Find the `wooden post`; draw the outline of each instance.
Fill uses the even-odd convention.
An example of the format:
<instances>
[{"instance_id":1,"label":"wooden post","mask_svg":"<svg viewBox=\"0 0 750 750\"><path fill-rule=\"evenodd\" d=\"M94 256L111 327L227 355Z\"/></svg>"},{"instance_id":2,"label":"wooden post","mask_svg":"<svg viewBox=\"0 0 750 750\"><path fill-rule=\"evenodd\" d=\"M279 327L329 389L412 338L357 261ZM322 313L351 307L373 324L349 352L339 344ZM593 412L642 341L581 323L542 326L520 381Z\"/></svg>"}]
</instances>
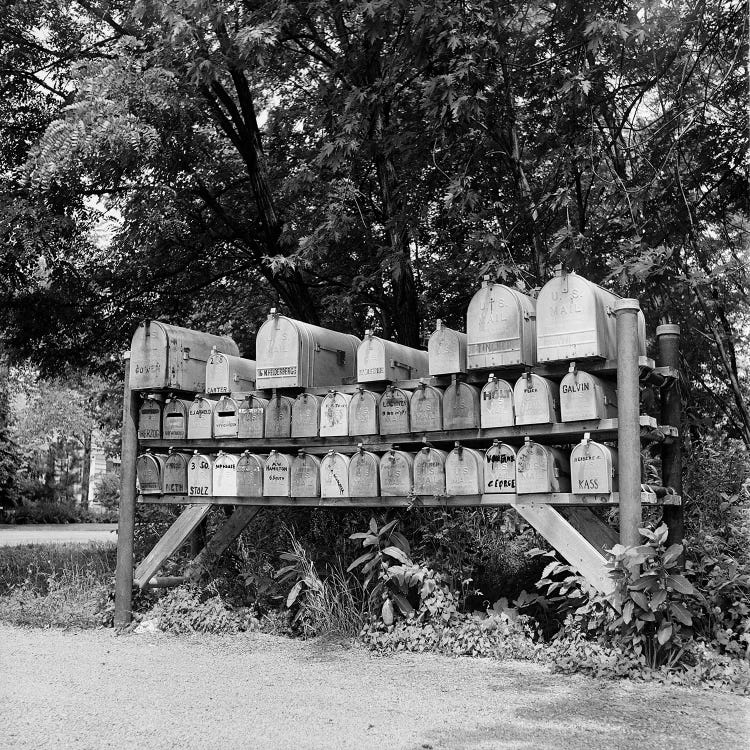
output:
<instances>
[{"instance_id":1,"label":"wooden post","mask_svg":"<svg viewBox=\"0 0 750 750\"><path fill-rule=\"evenodd\" d=\"M662 472L662 482L664 486L672 487L678 495L682 495L682 472L681 437L671 442L665 442L661 448ZM659 365L672 367L679 370L680 364L679 348L680 326L676 324L664 324L656 328ZM662 424L681 428L681 401L678 377L668 383L663 389L661 395L661 420ZM664 506L663 518L669 529L668 543L682 543L684 531L683 505Z\"/></svg>"},{"instance_id":2,"label":"wooden post","mask_svg":"<svg viewBox=\"0 0 750 750\"><path fill-rule=\"evenodd\" d=\"M137 429L137 419L138 407L136 394L130 390L130 351L122 355L125 363L123 408L123 419L121 435L121 472L115 593L115 609L114 622L116 628L128 625L132 619L133 559L136 488Z\"/></svg>"},{"instance_id":3,"label":"wooden post","mask_svg":"<svg viewBox=\"0 0 750 750\"><path fill-rule=\"evenodd\" d=\"M620 542L624 545L636 545L640 543L639 529L642 523L640 449L640 422L638 314L641 307L636 299L621 299L616 304L617 364L618 420L619 494L620 524Z\"/></svg>"}]
</instances>

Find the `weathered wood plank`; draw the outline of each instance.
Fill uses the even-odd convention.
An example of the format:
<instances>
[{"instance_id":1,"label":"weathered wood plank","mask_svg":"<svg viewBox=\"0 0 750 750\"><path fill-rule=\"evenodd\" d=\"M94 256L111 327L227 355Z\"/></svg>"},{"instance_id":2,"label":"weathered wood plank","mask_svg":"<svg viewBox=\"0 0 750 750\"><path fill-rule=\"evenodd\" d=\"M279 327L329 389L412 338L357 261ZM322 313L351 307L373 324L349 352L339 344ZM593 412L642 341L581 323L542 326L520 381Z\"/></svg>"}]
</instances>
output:
<instances>
[{"instance_id":1,"label":"weathered wood plank","mask_svg":"<svg viewBox=\"0 0 750 750\"><path fill-rule=\"evenodd\" d=\"M613 547L619 540L617 532L610 526L596 515L590 507L567 507L560 510L563 515L598 551L602 552Z\"/></svg>"}]
</instances>

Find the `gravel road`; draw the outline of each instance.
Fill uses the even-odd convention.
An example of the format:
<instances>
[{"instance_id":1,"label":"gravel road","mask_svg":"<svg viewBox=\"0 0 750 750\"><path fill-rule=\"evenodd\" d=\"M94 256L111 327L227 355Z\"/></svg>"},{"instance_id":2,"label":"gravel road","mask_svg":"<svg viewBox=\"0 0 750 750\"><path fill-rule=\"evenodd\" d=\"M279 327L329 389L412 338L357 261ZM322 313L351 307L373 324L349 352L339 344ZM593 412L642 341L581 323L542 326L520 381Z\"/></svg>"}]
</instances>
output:
<instances>
[{"instance_id":1,"label":"gravel road","mask_svg":"<svg viewBox=\"0 0 750 750\"><path fill-rule=\"evenodd\" d=\"M266 750L310 749L500 750L505 748L607 750L642 748L746 750L750 745L749 699L728 694L625 682L610 683L553 674L537 664L406 654L384 658L334 642L301 642L259 634L218 637L176 637L159 634L115 636L111 630L91 631L25 630L0 624L0 745L4 748L180 748L255 748Z\"/></svg>"},{"instance_id":2,"label":"gravel road","mask_svg":"<svg viewBox=\"0 0 750 750\"><path fill-rule=\"evenodd\" d=\"M100 542L106 542L117 543L117 523L110 524L44 524L12 525L0 524L0 547L28 544L81 543Z\"/></svg>"}]
</instances>

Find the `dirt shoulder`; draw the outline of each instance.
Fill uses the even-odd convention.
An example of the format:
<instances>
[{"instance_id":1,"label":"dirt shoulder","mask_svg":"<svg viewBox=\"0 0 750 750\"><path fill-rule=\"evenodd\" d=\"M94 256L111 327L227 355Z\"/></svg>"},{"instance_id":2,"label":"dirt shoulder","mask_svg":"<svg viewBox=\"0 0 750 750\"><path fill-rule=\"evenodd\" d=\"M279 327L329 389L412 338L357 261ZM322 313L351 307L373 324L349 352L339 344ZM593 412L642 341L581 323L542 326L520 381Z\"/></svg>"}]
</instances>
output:
<instances>
[{"instance_id":1,"label":"dirt shoulder","mask_svg":"<svg viewBox=\"0 0 750 750\"><path fill-rule=\"evenodd\" d=\"M750 699L728 694L625 682L615 683L552 674L545 668L535 664L407 654L381 658L337 643L301 642L259 634L218 637L176 637L159 634L115 636L111 630L89 631L30 630L0 625L0 711L3 748L173 748L354 749L381 748L415 750L590 748L743 749L750 747Z\"/></svg>"}]
</instances>

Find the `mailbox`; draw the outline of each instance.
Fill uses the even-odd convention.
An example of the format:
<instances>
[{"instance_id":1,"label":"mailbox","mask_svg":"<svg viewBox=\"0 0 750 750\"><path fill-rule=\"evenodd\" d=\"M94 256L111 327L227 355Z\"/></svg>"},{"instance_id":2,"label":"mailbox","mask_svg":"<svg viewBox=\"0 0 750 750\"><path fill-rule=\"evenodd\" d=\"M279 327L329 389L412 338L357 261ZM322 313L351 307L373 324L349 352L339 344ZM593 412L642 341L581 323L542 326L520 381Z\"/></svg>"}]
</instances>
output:
<instances>
[{"instance_id":1,"label":"mailbox","mask_svg":"<svg viewBox=\"0 0 750 750\"><path fill-rule=\"evenodd\" d=\"M135 390L164 389L168 388L195 393L205 391L206 364L214 348L223 353L238 356L239 351L234 341L229 337L212 335L154 321L145 321L136 329L131 343L130 370L130 389Z\"/></svg>"},{"instance_id":2,"label":"mailbox","mask_svg":"<svg viewBox=\"0 0 750 750\"><path fill-rule=\"evenodd\" d=\"M265 497L273 497L277 496L288 497L291 495L291 470L292 456L272 450L269 454L266 460L264 470L264 485L263 492Z\"/></svg>"},{"instance_id":3,"label":"mailbox","mask_svg":"<svg viewBox=\"0 0 750 750\"><path fill-rule=\"evenodd\" d=\"M293 497L320 497L320 460L315 456L306 453L301 449L292 461L290 492Z\"/></svg>"},{"instance_id":4,"label":"mailbox","mask_svg":"<svg viewBox=\"0 0 750 750\"><path fill-rule=\"evenodd\" d=\"M527 437L524 445L518 450L516 478L518 494L569 492L571 487L570 476L570 464L569 457L560 450L533 442Z\"/></svg>"},{"instance_id":5,"label":"mailbox","mask_svg":"<svg viewBox=\"0 0 750 750\"><path fill-rule=\"evenodd\" d=\"M359 386L358 392L354 394L349 404L349 434L353 436L378 434L379 430L379 425L378 416L379 412L378 401L378 395Z\"/></svg>"},{"instance_id":6,"label":"mailbox","mask_svg":"<svg viewBox=\"0 0 750 750\"><path fill-rule=\"evenodd\" d=\"M291 437L291 419L294 400L290 397L279 394L275 394L268 403L265 410L265 438L278 438Z\"/></svg>"},{"instance_id":7,"label":"mailbox","mask_svg":"<svg viewBox=\"0 0 750 750\"><path fill-rule=\"evenodd\" d=\"M291 416L291 437L317 437L319 433L319 426L321 397L312 394L302 393L297 396L292 405Z\"/></svg>"},{"instance_id":8,"label":"mailbox","mask_svg":"<svg viewBox=\"0 0 750 750\"><path fill-rule=\"evenodd\" d=\"M235 399L228 396L224 396L215 404L213 415L213 436L216 438L234 438L238 437L239 418L239 407L238 403Z\"/></svg>"},{"instance_id":9,"label":"mailbox","mask_svg":"<svg viewBox=\"0 0 750 750\"><path fill-rule=\"evenodd\" d=\"M223 353L214 349L207 360L205 382L205 392L211 394L220 394L241 391L246 391L255 389L256 369L255 361Z\"/></svg>"},{"instance_id":10,"label":"mailbox","mask_svg":"<svg viewBox=\"0 0 750 750\"><path fill-rule=\"evenodd\" d=\"M429 338L428 345L429 372L431 376L463 373L467 372L466 356L467 334L452 330L446 327L439 318L436 322L436 329Z\"/></svg>"},{"instance_id":11,"label":"mailbox","mask_svg":"<svg viewBox=\"0 0 750 750\"><path fill-rule=\"evenodd\" d=\"M147 452L139 456L136 461L136 471L140 493L144 495L151 494L163 494L163 489L164 467L168 456L164 454L154 454Z\"/></svg>"},{"instance_id":12,"label":"mailbox","mask_svg":"<svg viewBox=\"0 0 750 750\"><path fill-rule=\"evenodd\" d=\"M163 488L165 493L170 494L187 494L188 490L188 477L187 473L190 456L184 453L170 451L164 466L164 471Z\"/></svg>"},{"instance_id":13,"label":"mailbox","mask_svg":"<svg viewBox=\"0 0 750 750\"><path fill-rule=\"evenodd\" d=\"M265 415L269 400L252 395L248 395L239 403L238 410L238 438L263 438L265 435Z\"/></svg>"},{"instance_id":14,"label":"mailbox","mask_svg":"<svg viewBox=\"0 0 750 750\"><path fill-rule=\"evenodd\" d=\"M442 406L443 392L437 388L427 385L422 381L412 393L410 399L410 423L412 432L441 431L443 426L443 411Z\"/></svg>"},{"instance_id":15,"label":"mailbox","mask_svg":"<svg viewBox=\"0 0 750 750\"><path fill-rule=\"evenodd\" d=\"M360 443L358 452L351 457L349 465L349 492L352 497L375 497L380 495L380 485L379 480L380 462L376 454L364 450Z\"/></svg>"},{"instance_id":16,"label":"mailbox","mask_svg":"<svg viewBox=\"0 0 750 750\"><path fill-rule=\"evenodd\" d=\"M487 449L484 459L484 492L488 494L516 494L516 452L513 447L496 440L491 447Z\"/></svg>"},{"instance_id":17,"label":"mailbox","mask_svg":"<svg viewBox=\"0 0 750 750\"><path fill-rule=\"evenodd\" d=\"M196 450L188 463L188 496L193 497L202 497L207 498L213 495L213 485L212 460L210 456L198 453Z\"/></svg>"},{"instance_id":18,"label":"mailbox","mask_svg":"<svg viewBox=\"0 0 750 750\"><path fill-rule=\"evenodd\" d=\"M617 416L617 403L615 387L596 376L577 369L575 363L571 363L569 371L560 384L560 410L562 421L596 420L613 418Z\"/></svg>"},{"instance_id":19,"label":"mailbox","mask_svg":"<svg viewBox=\"0 0 750 750\"><path fill-rule=\"evenodd\" d=\"M187 439L210 439L212 436L213 414L215 403L214 401L204 397L196 396L189 409Z\"/></svg>"},{"instance_id":20,"label":"mailbox","mask_svg":"<svg viewBox=\"0 0 750 750\"><path fill-rule=\"evenodd\" d=\"M593 358L613 360L617 358L615 305L620 296L606 290L574 273L563 273L558 270L558 274L547 282L540 291L537 301L537 353L539 363L544 362ZM645 319L639 311L639 354L646 355L645 336Z\"/></svg>"},{"instance_id":21,"label":"mailbox","mask_svg":"<svg viewBox=\"0 0 750 750\"><path fill-rule=\"evenodd\" d=\"M515 420L517 425L544 424L560 422L559 401L559 388L556 383L546 378L526 372L516 382L514 389Z\"/></svg>"},{"instance_id":22,"label":"mailbox","mask_svg":"<svg viewBox=\"0 0 750 750\"><path fill-rule=\"evenodd\" d=\"M476 450L462 446L457 442L455 448L448 455L445 460L445 486L447 495L477 495L482 493L484 481L483 476L483 456Z\"/></svg>"},{"instance_id":23,"label":"mailbox","mask_svg":"<svg viewBox=\"0 0 750 750\"><path fill-rule=\"evenodd\" d=\"M413 492L413 468L414 456L406 452L392 448L380 458L380 484L382 496L407 496Z\"/></svg>"},{"instance_id":24,"label":"mailbox","mask_svg":"<svg viewBox=\"0 0 750 750\"><path fill-rule=\"evenodd\" d=\"M355 336L326 329L279 315L274 308L259 330L256 339L256 353L257 363L256 388L307 388L339 384L355 376L357 350L360 340Z\"/></svg>"},{"instance_id":25,"label":"mailbox","mask_svg":"<svg viewBox=\"0 0 750 750\"><path fill-rule=\"evenodd\" d=\"M240 457L220 451L214 459L212 473L213 495L223 497L234 497L238 496L238 482L237 465Z\"/></svg>"},{"instance_id":26,"label":"mailbox","mask_svg":"<svg viewBox=\"0 0 750 750\"><path fill-rule=\"evenodd\" d=\"M363 341L359 345L357 352L357 382L392 381L414 379L429 375L429 358L427 352L409 347L374 336L372 330L367 330Z\"/></svg>"},{"instance_id":27,"label":"mailbox","mask_svg":"<svg viewBox=\"0 0 750 750\"><path fill-rule=\"evenodd\" d=\"M335 390L330 390L327 395L323 398L320 409L320 424L319 433L321 437L342 436L349 435L349 412L352 396Z\"/></svg>"},{"instance_id":28,"label":"mailbox","mask_svg":"<svg viewBox=\"0 0 750 750\"><path fill-rule=\"evenodd\" d=\"M414 493L418 495L445 495L445 465L446 455L445 451L425 446L415 455L413 464L414 484Z\"/></svg>"},{"instance_id":29,"label":"mailbox","mask_svg":"<svg viewBox=\"0 0 750 750\"><path fill-rule=\"evenodd\" d=\"M389 385L380 398L378 405L378 418L381 435L396 434L402 434L410 432L409 414L410 410L409 396L408 392Z\"/></svg>"},{"instance_id":30,"label":"mailbox","mask_svg":"<svg viewBox=\"0 0 750 750\"><path fill-rule=\"evenodd\" d=\"M445 430L452 430L478 428L480 424L480 396L478 388L455 379L453 383L446 389L443 400L443 425Z\"/></svg>"},{"instance_id":31,"label":"mailbox","mask_svg":"<svg viewBox=\"0 0 750 750\"><path fill-rule=\"evenodd\" d=\"M349 472L350 460L348 456L331 450L323 458L320 463L320 477L321 497L326 498L332 498L347 497L350 495L349 488Z\"/></svg>"},{"instance_id":32,"label":"mailbox","mask_svg":"<svg viewBox=\"0 0 750 750\"><path fill-rule=\"evenodd\" d=\"M189 412L192 402L184 399L172 398L168 398L165 403L163 410L162 423L162 437L166 440L183 440L187 438L188 418Z\"/></svg>"},{"instance_id":33,"label":"mailbox","mask_svg":"<svg viewBox=\"0 0 750 750\"><path fill-rule=\"evenodd\" d=\"M494 374L490 373L487 384L482 388L480 395L480 424L483 429L511 426L515 424L515 415L513 386L505 380L496 378Z\"/></svg>"},{"instance_id":34,"label":"mailbox","mask_svg":"<svg viewBox=\"0 0 750 750\"><path fill-rule=\"evenodd\" d=\"M523 365L528 366L535 364L536 355L535 301L517 290L489 281L489 277L485 277L481 288L472 298L467 311L467 366L469 370Z\"/></svg>"},{"instance_id":35,"label":"mailbox","mask_svg":"<svg viewBox=\"0 0 750 750\"><path fill-rule=\"evenodd\" d=\"M617 455L615 450L605 445L592 441L589 433L585 433L583 440L572 449L570 460L570 469L572 490L573 494L607 494L617 491Z\"/></svg>"},{"instance_id":36,"label":"mailbox","mask_svg":"<svg viewBox=\"0 0 750 750\"><path fill-rule=\"evenodd\" d=\"M244 451L239 458L236 468L237 476L237 495L243 497L263 497L263 480L267 455L252 454L248 451Z\"/></svg>"},{"instance_id":37,"label":"mailbox","mask_svg":"<svg viewBox=\"0 0 750 750\"><path fill-rule=\"evenodd\" d=\"M143 402L139 409L137 439L160 439L162 435L161 431L162 413L162 407L159 401L150 397L145 397Z\"/></svg>"}]
</instances>

